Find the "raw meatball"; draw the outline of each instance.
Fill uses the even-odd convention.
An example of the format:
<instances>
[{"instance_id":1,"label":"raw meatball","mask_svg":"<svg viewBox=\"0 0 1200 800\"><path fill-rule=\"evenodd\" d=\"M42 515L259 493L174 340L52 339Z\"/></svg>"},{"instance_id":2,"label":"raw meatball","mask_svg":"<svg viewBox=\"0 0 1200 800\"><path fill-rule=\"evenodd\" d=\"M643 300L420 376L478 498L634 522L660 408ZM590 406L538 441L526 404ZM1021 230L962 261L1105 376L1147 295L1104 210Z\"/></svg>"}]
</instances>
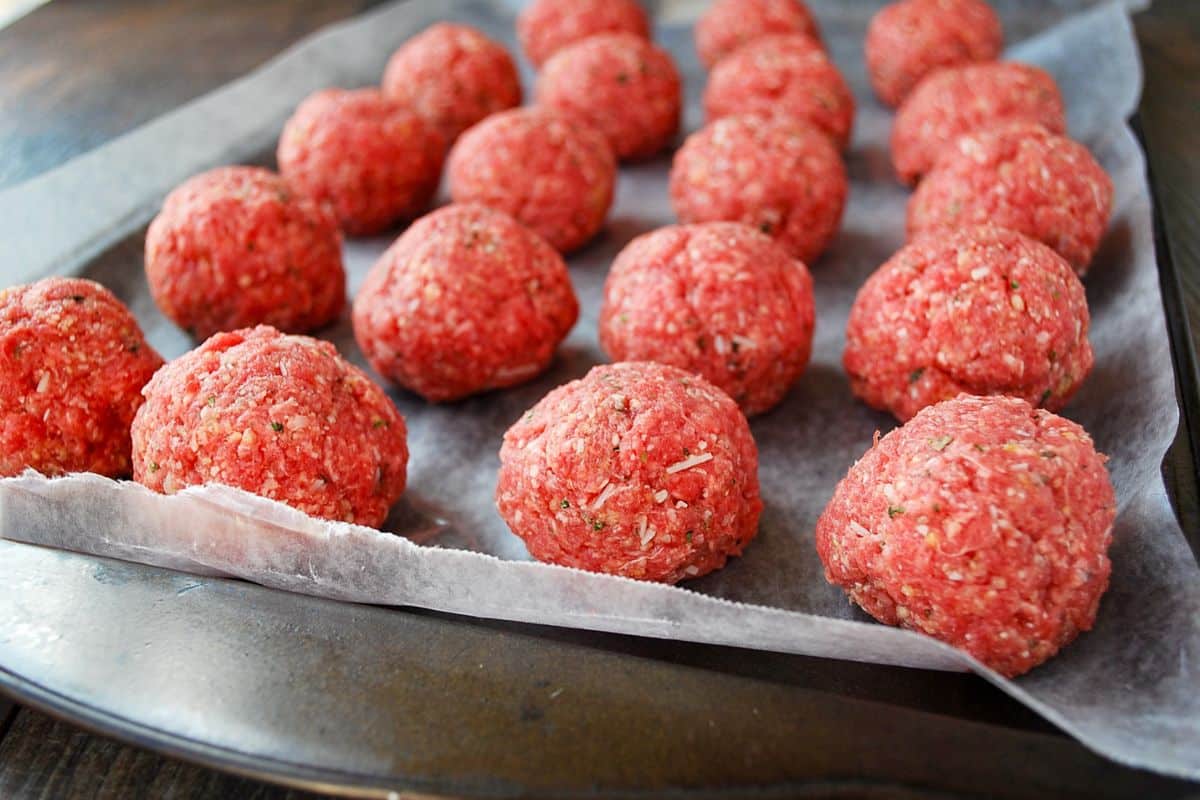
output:
<instances>
[{"instance_id":1,"label":"raw meatball","mask_svg":"<svg viewBox=\"0 0 1200 800\"><path fill-rule=\"evenodd\" d=\"M827 134L840 149L847 147L854 118L854 99L843 77L815 40L800 34L762 36L722 60L713 70L704 93L704 105L709 121L733 114L787 115L809 123Z\"/></svg>"},{"instance_id":2,"label":"raw meatball","mask_svg":"<svg viewBox=\"0 0 1200 800\"><path fill-rule=\"evenodd\" d=\"M446 142L433 126L412 111L388 99L376 89L345 90L328 89L313 94L301 104L285 125L278 146L277 158L281 172L290 185L331 208L342 230L352 235L367 235L382 232L396 223L419 215L428 205L439 183Z\"/></svg>"},{"instance_id":3,"label":"raw meatball","mask_svg":"<svg viewBox=\"0 0 1200 800\"><path fill-rule=\"evenodd\" d=\"M584 377L553 390L505 433L496 497L499 512L537 560L638 579L673 583L721 568L729 557L739 555L755 534L762 504L759 494L756 447L744 416L729 397L701 377L670 366L637 361L596 367Z\"/></svg>"},{"instance_id":4,"label":"raw meatball","mask_svg":"<svg viewBox=\"0 0 1200 800\"><path fill-rule=\"evenodd\" d=\"M451 152L448 167L450 191L455 202L477 202L504 211L538 233L560 252L569 252L583 245L601 228L612 202L616 177L616 159L601 132L574 121L559 111L540 107L526 107L495 114L464 133Z\"/></svg>"},{"instance_id":5,"label":"raw meatball","mask_svg":"<svg viewBox=\"0 0 1200 800\"><path fill-rule=\"evenodd\" d=\"M1061 134L1066 132L1065 108L1058 87L1051 75L1038 67L1014 62L990 62L938 70L920 83L904 102L897 113L891 136L892 161L898 174L906 183L913 183L931 169L937 158L961 136L986 128L1017 121L1040 123L1053 133Z\"/></svg>"},{"instance_id":6,"label":"raw meatball","mask_svg":"<svg viewBox=\"0 0 1200 800\"><path fill-rule=\"evenodd\" d=\"M618 159L639 159L655 155L671 143L679 129L682 100L681 79L671 56L664 50L633 34L618 33L594 36L560 50L545 63L537 83L537 99L540 104L556 108L603 133Z\"/></svg>"},{"instance_id":7,"label":"raw meatball","mask_svg":"<svg viewBox=\"0 0 1200 800\"><path fill-rule=\"evenodd\" d=\"M517 20L517 33L522 48L526 56L535 67L539 67L559 50L584 39L598 34L622 32L633 34L645 39L650 39L650 22L645 12L636 0L534 0L522 11Z\"/></svg>"},{"instance_id":8,"label":"raw meatball","mask_svg":"<svg viewBox=\"0 0 1200 800\"><path fill-rule=\"evenodd\" d=\"M285 335L267 325L217 335L158 371L142 391L146 399L132 424L134 478L157 492L170 494L192 485L218 482L282 502L314 516L372 526L381 524L405 487L407 456L405 423L383 391L361 371L340 357L332 344L303 336Z\"/></svg>"},{"instance_id":9,"label":"raw meatball","mask_svg":"<svg viewBox=\"0 0 1200 800\"><path fill-rule=\"evenodd\" d=\"M925 633L962 649L1007 678L1022 674L1048 659L1092 625L1110 574L1109 548L1117 504L1104 461L1081 426L1015 398L962 396L925 409L908 423L884 437L851 468L816 525L816 544L829 581L844 588L850 599L880 621Z\"/></svg>"},{"instance_id":10,"label":"raw meatball","mask_svg":"<svg viewBox=\"0 0 1200 800\"><path fill-rule=\"evenodd\" d=\"M730 395L748 416L773 408L803 372L810 357L814 323L812 280L806 267L765 234L739 223L716 222L703 224L666 227L634 239L622 251L609 270L600 317L600 341L606 352L616 361L653 361L672 365L700 374Z\"/></svg>"},{"instance_id":11,"label":"raw meatball","mask_svg":"<svg viewBox=\"0 0 1200 800\"><path fill-rule=\"evenodd\" d=\"M0 438L0 477L14 476L30 468L50 476L85 471L121 478L130 473L130 423L142 402L141 388L164 362L146 342L133 314L110 292L95 282L81 279L49 278L0 291Z\"/></svg>"},{"instance_id":12,"label":"raw meatball","mask_svg":"<svg viewBox=\"0 0 1200 800\"><path fill-rule=\"evenodd\" d=\"M506 214L478 205L450 205L417 221L388 249L371 270L354 303L353 321L357 341L375 370L432 401L447 401L490 389L518 385L543 371L578 317L578 304L562 257L541 238Z\"/></svg>"},{"instance_id":13,"label":"raw meatball","mask_svg":"<svg viewBox=\"0 0 1200 800\"><path fill-rule=\"evenodd\" d=\"M939 68L996 59L1003 49L1003 32L1000 21L989 5L981 0L903 0L886 6L873 17L869 25L865 45L868 72L876 93L883 102L894 107L899 105L923 78Z\"/></svg>"},{"instance_id":14,"label":"raw meatball","mask_svg":"<svg viewBox=\"0 0 1200 800\"><path fill-rule=\"evenodd\" d=\"M236 166L215 169L194 177L174 190L148 229L145 247L145 269L150 291L162 313L199 340L223 330L231 330L263 323L294 332L312 331L337 319L345 303L345 276L342 263L340 234L333 216L313 200L292 191L278 175L261 168Z\"/></svg>"},{"instance_id":15,"label":"raw meatball","mask_svg":"<svg viewBox=\"0 0 1200 800\"><path fill-rule=\"evenodd\" d=\"M804 3L799 0L716 0L697 21L694 32L696 50L703 65L710 69L719 61L745 44L765 35L792 33L804 34L819 42L820 34L815 19Z\"/></svg>"},{"instance_id":16,"label":"raw meatball","mask_svg":"<svg viewBox=\"0 0 1200 800\"><path fill-rule=\"evenodd\" d=\"M922 181L907 204L909 237L936 228L953 228L989 223L1019 231L1052 247L1084 275L1107 227L1114 191L1110 178L1084 146L1033 123L1016 123L960 137Z\"/></svg>"},{"instance_id":17,"label":"raw meatball","mask_svg":"<svg viewBox=\"0 0 1200 800\"><path fill-rule=\"evenodd\" d=\"M689 136L675 156L670 176L670 194L675 211L682 222L737 221L757 228L779 241L792 255L810 265L826 248L839 228L847 192L847 179L844 165L827 136L806 123L783 117L774 118L735 116L722 118Z\"/></svg>"},{"instance_id":18,"label":"raw meatball","mask_svg":"<svg viewBox=\"0 0 1200 800\"><path fill-rule=\"evenodd\" d=\"M1065 405L1091 370L1094 355L1088 341L1089 315L1084 289L1068 263L1048 247L1018 233L992 226L931 233L904 247L869 278L859 292L849 317L844 364L854 392L873 408L890 411L903 422L924 407L964 392L979 395L1001 394L1015 396L1056 411Z\"/></svg>"},{"instance_id":19,"label":"raw meatball","mask_svg":"<svg viewBox=\"0 0 1200 800\"><path fill-rule=\"evenodd\" d=\"M408 41L391 56L383 77L382 90L387 97L413 110L438 129L447 143L453 142L461 132L492 113L518 106L522 98L521 86L514 62L504 47L470 26L439 22Z\"/></svg>"}]
</instances>

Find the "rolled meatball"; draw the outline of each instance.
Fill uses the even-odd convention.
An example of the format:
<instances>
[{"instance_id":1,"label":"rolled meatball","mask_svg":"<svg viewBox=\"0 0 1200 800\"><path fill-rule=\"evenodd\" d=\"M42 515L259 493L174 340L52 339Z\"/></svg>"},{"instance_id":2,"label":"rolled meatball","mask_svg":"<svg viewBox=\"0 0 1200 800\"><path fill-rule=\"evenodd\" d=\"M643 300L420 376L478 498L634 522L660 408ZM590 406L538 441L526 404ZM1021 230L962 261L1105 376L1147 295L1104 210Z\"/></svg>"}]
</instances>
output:
<instances>
[{"instance_id":1,"label":"rolled meatball","mask_svg":"<svg viewBox=\"0 0 1200 800\"><path fill-rule=\"evenodd\" d=\"M735 221L750 225L773 237L797 258L809 265L826 249L838 230L848 190L845 168L829 138L811 126L787 117L734 116L721 118L688 137L674 159L670 176L670 197L681 222Z\"/></svg>"},{"instance_id":2,"label":"rolled meatball","mask_svg":"<svg viewBox=\"0 0 1200 800\"><path fill-rule=\"evenodd\" d=\"M697 21L694 31L695 44L701 63L710 69L718 62L744 45L761 37L773 34L800 33L820 42L820 34L816 21L806 5L800 0L715 0Z\"/></svg>"},{"instance_id":3,"label":"rolled meatball","mask_svg":"<svg viewBox=\"0 0 1200 800\"><path fill-rule=\"evenodd\" d=\"M1014 62L988 62L938 70L920 83L904 102L897 113L891 135L891 153L896 172L906 183L915 183L960 136L1007 123L1022 121L1038 123L1053 133L1062 134L1067 130L1063 100L1054 79L1041 68Z\"/></svg>"},{"instance_id":4,"label":"rolled meatball","mask_svg":"<svg viewBox=\"0 0 1200 800\"><path fill-rule=\"evenodd\" d=\"M1093 366L1093 352L1088 341L1089 315L1084 288L1068 263L1051 249L1014 231L987 226L927 234L906 246L876 271L859 291L849 317L844 364L854 392L872 407L890 411L903 422L922 408L965 392L978 395L1000 394L1020 397L1032 404L1058 411L1075 393Z\"/></svg>"},{"instance_id":5,"label":"rolled meatball","mask_svg":"<svg viewBox=\"0 0 1200 800\"><path fill-rule=\"evenodd\" d=\"M908 226L909 237L938 228L955 228L988 223L1018 231L1047 244L1064 257L1081 275L1086 272L1108 224L1113 198L1112 180L1084 146L1033 123L1015 123L960 137L926 176L908 201Z\"/></svg>"},{"instance_id":6,"label":"rolled meatball","mask_svg":"<svg viewBox=\"0 0 1200 800\"><path fill-rule=\"evenodd\" d=\"M189 486L217 482L282 502L314 516L378 527L405 487L407 455L405 423L384 392L361 371L341 358L331 343L261 327L217 334L194 350L167 364L144 388L145 401L132 424L134 479L155 491L170 494Z\"/></svg>"},{"instance_id":7,"label":"rolled meatball","mask_svg":"<svg viewBox=\"0 0 1200 800\"><path fill-rule=\"evenodd\" d=\"M1003 676L1015 677L1046 661L1093 624L1112 567L1107 554L1116 510L1115 495L1101 455L1081 426L1015 398L962 396L926 408L902 427L883 437L851 468L816 524L816 546L830 582L842 587L853 601L878 620L927 634L962 649Z\"/></svg>"},{"instance_id":8,"label":"rolled meatball","mask_svg":"<svg viewBox=\"0 0 1200 800\"><path fill-rule=\"evenodd\" d=\"M522 98L519 76L512 58L503 46L470 26L451 23L438 23L409 40L394 53L388 62L382 81L383 94L394 101L413 110L436 128L447 143L452 143L463 131L489 115L519 105Z\"/></svg>"},{"instance_id":9,"label":"rolled meatball","mask_svg":"<svg viewBox=\"0 0 1200 800\"><path fill-rule=\"evenodd\" d=\"M650 39L650 22L645 12L637 0L534 0L526 6L517 18L517 35L525 55L535 67L539 67L559 50L589 37L606 33L630 33L645 39Z\"/></svg>"},{"instance_id":10,"label":"rolled meatball","mask_svg":"<svg viewBox=\"0 0 1200 800\"><path fill-rule=\"evenodd\" d=\"M562 49L546 62L538 78L537 103L555 108L603 133L618 159L642 159L655 155L671 144L679 129L682 101L682 82L670 53L633 34L618 33L597 35Z\"/></svg>"},{"instance_id":11,"label":"rolled meatball","mask_svg":"<svg viewBox=\"0 0 1200 800\"><path fill-rule=\"evenodd\" d=\"M667 583L697 577L723 566L729 557L739 555L755 534L762 506L757 473L757 450L745 418L732 399L701 377L667 365L631 362L597 367L584 377L553 390L506 432L500 454L501 466L495 497L500 514L537 560L586 570Z\"/></svg>"},{"instance_id":12,"label":"rolled meatball","mask_svg":"<svg viewBox=\"0 0 1200 800\"><path fill-rule=\"evenodd\" d=\"M865 47L868 72L876 94L887 105L897 107L924 77L940 68L997 59L1003 48L1003 31L998 16L984 0L902 0L884 7L872 19L868 28Z\"/></svg>"},{"instance_id":13,"label":"rolled meatball","mask_svg":"<svg viewBox=\"0 0 1200 800\"><path fill-rule=\"evenodd\" d=\"M483 204L506 212L536 232L562 253L580 248L600 230L612 203L616 177L616 159L602 134L554 109L526 107L495 114L466 132L451 151L448 168L451 195L455 202Z\"/></svg>"},{"instance_id":14,"label":"rolled meatball","mask_svg":"<svg viewBox=\"0 0 1200 800\"><path fill-rule=\"evenodd\" d=\"M578 304L562 257L543 239L504 213L478 205L450 205L419 219L389 248L372 269L354 302L353 320L356 339L374 368L381 374L435 402L458 399L471 394L522 383L542 372L578 317Z\"/></svg>"},{"instance_id":15,"label":"rolled meatball","mask_svg":"<svg viewBox=\"0 0 1200 800\"><path fill-rule=\"evenodd\" d=\"M828 135L839 149L844 149L849 141L855 109L853 96L843 77L815 40L799 34L761 36L724 59L713 70L704 94L704 104L708 121L735 114L784 115L809 123Z\"/></svg>"},{"instance_id":16,"label":"rolled meatball","mask_svg":"<svg viewBox=\"0 0 1200 800\"><path fill-rule=\"evenodd\" d=\"M164 361L146 342L133 314L109 291L91 280L54 277L0 291L0 438L0 477L9 477L31 468L51 477L72 472L92 472L116 478L130 473L130 423L142 402L141 389Z\"/></svg>"},{"instance_id":17,"label":"rolled meatball","mask_svg":"<svg viewBox=\"0 0 1200 800\"><path fill-rule=\"evenodd\" d=\"M621 251L608 273L599 323L600 341L606 352L616 361L652 361L673 365L703 376L732 397L748 416L773 408L803 372L810 358L814 323L812 280L805 265L760 231L738 223L716 222L666 227L634 239Z\"/></svg>"},{"instance_id":18,"label":"rolled meatball","mask_svg":"<svg viewBox=\"0 0 1200 800\"><path fill-rule=\"evenodd\" d=\"M446 146L442 135L418 114L388 99L376 89L343 90L328 89L313 94L301 104L284 126L276 155L281 172L293 188L330 207L343 231L352 235L367 235L382 232L395 224L419 215L428 205L438 185Z\"/></svg>"},{"instance_id":19,"label":"rolled meatball","mask_svg":"<svg viewBox=\"0 0 1200 800\"><path fill-rule=\"evenodd\" d=\"M267 323L288 332L307 332L335 321L345 304L345 277L341 253L341 239L334 217L316 201L292 190L278 175L262 168L236 166L215 169L192 178L173 191L148 229L145 247L145 270L151 294L162 313L194 337L204 339L216 332Z\"/></svg>"}]
</instances>

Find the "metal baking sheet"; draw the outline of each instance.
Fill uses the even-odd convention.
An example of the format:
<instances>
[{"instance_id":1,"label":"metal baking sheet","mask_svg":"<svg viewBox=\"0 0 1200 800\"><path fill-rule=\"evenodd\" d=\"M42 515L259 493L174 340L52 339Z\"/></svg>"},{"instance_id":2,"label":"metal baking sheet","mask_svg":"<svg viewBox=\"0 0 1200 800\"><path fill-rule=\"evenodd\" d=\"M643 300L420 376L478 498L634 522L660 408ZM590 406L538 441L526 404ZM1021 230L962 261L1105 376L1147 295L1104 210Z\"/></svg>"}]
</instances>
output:
<instances>
[{"instance_id":1,"label":"metal baking sheet","mask_svg":"<svg viewBox=\"0 0 1200 800\"><path fill-rule=\"evenodd\" d=\"M692 587L710 595L812 613L851 625L828 625L822 644L811 638L799 651L935 666L957 663L923 641L906 657L910 635L867 624L821 581L810 543L803 538L841 471L867 444L872 430L891 422L852 403L837 367L844 311L856 286L900 241L903 192L889 178L882 144L887 115L865 93L859 46L870 7L815 3L832 52L855 86L861 107L850 167L854 186L845 228L833 252L815 266L820 314L815 364L781 409L754 423L764 454L764 483L769 505L761 536L746 557ZM226 112L253 101L255 114L221 116L222 137L203 136L174 114L140 133L171 141L170 152L141 151L145 167L89 207L62 208L83 166L102 172L109 164L93 159L0 199L13 201L14 219L46 234L25 237L17 248L13 271L49 263L62 270L77 268L111 286L133 306L156 345L168 356L181 352L189 343L158 316L141 285L138 227L153 211L161 195L195 166L262 156L298 95L330 83L353 85L375 78L388 52L405 34L446 13L445 7L413 3L340 28L362 47L321 50L316 39L257 75L228 88ZM1089 282L1098 354L1108 354L1069 414L1084 422L1112 456L1123 507L1117 542L1130 564L1165 552L1144 553L1138 533L1175 526L1160 488L1151 480L1174 423L1106 437L1097 432L1138 402L1136 393L1108 388L1137 375L1158 400L1172 389L1164 349L1134 350L1127 346L1131 333L1146 332L1145 303L1161 318L1153 275L1147 272L1148 208L1139 154L1118 116L1136 99L1136 83L1118 71L1113 86L1134 86L1132 97L1117 91L1111 105L1070 101L1072 131L1089 143L1109 166L1120 165L1117 222ZM529 387L443 409L428 409L409 396L396 395L414 430L413 486L396 522L401 531L422 543L484 550L509 559L523 556L520 545L488 511L495 442L507 424L551 386L582 373L595 359L594 302L606 263L632 235L670 221L661 161L623 171L617 207L604 237L571 262L586 312L555 370ZM1178 720L1146 719L1141 702L1157 708L1191 673L1137 695L1134 707L1090 703L1097 678L1111 677L1114 640L1134 629L1161 651L1162 630L1138 624L1148 615L1165 624L1187 626L1187 603L1156 613L1139 596L1111 611L1108 601L1101 627L1049 667L1006 689L1112 757L1174 771L1187 768L1187 752L1162 750L1163 727ZM673 616L675 603L722 609L734 632L754 614L638 587L634 601L661 601L668 624L640 632L795 650L776 633L763 641L690 633ZM670 6L660 25L660 38L677 54L689 79L689 128L699 124L696 97L702 84L683 24L689 9ZM1010 40L1041 28L1079 8L1064 4L1038 8L1019 3L1004 7ZM1113 47L1130 46L1129 31L1119 26L1083 57L1060 60L1067 69L1103 76ZM511 16L492 4L453 4L448 15L460 17L511 41ZM354 243L347 249L353 284L386 241ZM464 416L475 420L468 436L452 437L454 470L434 455ZM90 257L133 228L134 236L95 258ZM328 334L354 356L343 327ZM1057 41L1049 38L1035 52L1052 59ZM814 444L832 459L812 467ZM562 621L533 609L521 619ZM1139 302L1124 306L1112 302L1122 291ZM1175 640L1181 654L1194 643L1194 639ZM1112 594L1122 597L1120 565ZM333 592L334 596L374 599L369 595ZM105 155L120 161L120 142ZM862 639L858 647L840 640L843 635ZM477 497L462 503L464 485ZM468 606L438 605L472 613Z\"/></svg>"}]
</instances>

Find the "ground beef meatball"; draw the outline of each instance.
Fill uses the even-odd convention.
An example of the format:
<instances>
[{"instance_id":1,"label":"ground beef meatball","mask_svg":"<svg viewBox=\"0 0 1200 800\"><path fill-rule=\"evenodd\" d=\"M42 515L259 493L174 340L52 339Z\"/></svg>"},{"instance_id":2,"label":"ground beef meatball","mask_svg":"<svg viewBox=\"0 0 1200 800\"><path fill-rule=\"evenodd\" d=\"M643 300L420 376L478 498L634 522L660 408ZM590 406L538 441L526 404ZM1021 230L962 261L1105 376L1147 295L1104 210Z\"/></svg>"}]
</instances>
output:
<instances>
[{"instance_id":1,"label":"ground beef meatball","mask_svg":"<svg viewBox=\"0 0 1200 800\"><path fill-rule=\"evenodd\" d=\"M151 293L162 313L197 339L218 332L266 323L289 332L306 332L336 321L345 303L345 278L341 253L341 240L334 217L315 201L290 189L278 175L261 168L236 166L215 169L188 180L170 194L147 231L144 266Z\"/></svg>"},{"instance_id":2,"label":"ground beef meatball","mask_svg":"<svg viewBox=\"0 0 1200 800\"><path fill-rule=\"evenodd\" d=\"M819 42L820 34L816 21L802 0L715 0L695 24L694 34L696 49L701 62L709 68L744 45L763 36L774 34L798 33L806 35Z\"/></svg>"},{"instance_id":3,"label":"ground beef meatball","mask_svg":"<svg viewBox=\"0 0 1200 800\"><path fill-rule=\"evenodd\" d=\"M146 342L134 316L111 292L93 281L54 277L0 291L0 439L0 477L16 476L29 467L49 476L88 471L111 477L126 477L130 471L130 423L142 401L141 388L164 362Z\"/></svg>"},{"instance_id":4,"label":"ground beef meatball","mask_svg":"<svg viewBox=\"0 0 1200 800\"><path fill-rule=\"evenodd\" d=\"M642 159L655 155L671 144L679 129L682 101L682 84L677 68L668 52L633 34L618 33L594 36L562 49L546 62L538 79L537 99L540 104L556 108L603 133L618 159Z\"/></svg>"},{"instance_id":5,"label":"ground beef meatball","mask_svg":"<svg viewBox=\"0 0 1200 800\"><path fill-rule=\"evenodd\" d=\"M867 68L875 92L884 103L894 107L899 105L923 78L939 68L997 59L1003 48L1003 31L999 18L984 0L902 0L886 6L873 17L869 25L865 45Z\"/></svg>"},{"instance_id":6,"label":"ground beef meatball","mask_svg":"<svg viewBox=\"0 0 1200 800\"><path fill-rule=\"evenodd\" d=\"M669 364L700 374L731 396L749 416L775 407L809 363L814 325L813 283L806 267L771 238L757 230L738 223L716 222L695 225L669 226L634 239L622 251L609 270L600 317L600 342L608 354L617 361L652 361Z\"/></svg>"},{"instance_id":7,"label":"ground beef meatball","mask_svg":"<svg viewBox=\"0 0 1200 800\"><path fill-rule=\"evenodd\" d=\"M670 366L639 361L596 367L587 376L553 390L507 431L500 454L501 466L496 494L499 512L537 560L599 572L669 583L702 575L724 565L728 557L738 555L755 534L762 506L757 473L757 450L744 416L729 397L701 377Z\"/></svg>"},{"instance_id":8,"label":"ground beef meatball","mask_svg":"<svg viewBox=\"0 0 1200 800\"><path fill-rule=\"evenodd\" d=\"M674 209L682 222L736 221L755 227L776 239L794 256L809 265L826 249L838 230L848 191L845 168L835 148L824 134L806 123L784 117L733 116L721 118L688 137L675 156L670 176L670 195Z\"/></svg>"},{"instance_id":9,"label":"ground beef meatball","mask_svg":"<svg viewBox=\"0 0 1200 800\"><path fill-rule=\"evenodd\" d=\"M630 33L646 39L650 39L650 22L645 12L636 0L532 0L517 18L517 33L522 48L526 56L535 67L539 67L559 50L589 37L605 33Z\"/></svg>"},{"instance_id":10,"label":"ground beef meatball","mask_svg":"<svg viewBox=\"0 0 1200 800\"><path fill-rule=\"evenodd\" d=\"M451 195L456 203L479 203L504 211L542 236L562 253L581 247L600 230L612 203L616 177L616 160L603 135L556 110L530 106L493 115L463 134L451 152L448 168Z\"/></svg>"},{"instance_id":11,"label":"ground beef meatball","mask_svg":"<svg viewBox=\"0 0 1200 800\"><path fill-rule=\"evenodd\" d=\"M578 305L563 259L548 243L504 213L478 205L449 205L417 221L389 248L372 269L354 302L353 325L359 345L377 372L433 401L449 401L482 391L523 383L543 371L578 317Z\"/></svg>"},{"instance_id":12,"label":"ground beef meatball","mask_svg":"<svg viewBox=\"0 0 1200 800\"><path fill-rule=\"evenodd\" d=\"M193 484L220 483L282 502L314 516L378 527L405 487L407 459L406 424L384 392L361 371L341 358L331 343L280 332L268 326L217 334L194 350L164 366L144 388L145 401L132 424L134 478L157 492L171 494Z\"/></svg>"},{"instance_id":13,"label":"ground beef meatball","mask_svg":"<svg viewBox=\"0 0 1200 800\"><path fill-rule=\"evenodd\" d=\"M935 72L920 84L903 103L896 116L891 137L892 160L898 175L907 183L913 183L932 168L938 157L962 135L1016 121L1038 122L1054 133L1066 133L1066 119L1063 101L1055 80L1041 68L1014 62L991 62L948 68Z\"/></svg>"},{"instance_id":14,"label":"ground beef meatball","mask_svg":"<svg viewBox=\"0 0 1200 800\"><path fill-rule=\"evenodd\" d=\"M1088 341L1089 315L1084 289L1068 263L1047 246L1012 231L987 226L929 234L906 246L875 272L860 289L849 318L844 363L854 392L872 407L890 411L903 422L922 408L965 392L980 395L1001 394L1021 397L1033 404L1057 411L1072 397L1092 368L1094 355Z\"/></svg>"},{"instance_id":15,"label":"ground beef meatball","mask_svg":"<svg viewBox=\"0 0 1200 800\"><path fill-rule=\"evenodd\" d=\"M960 137L922 181L907 204L909 237L938 228L954 228L989 223L1018 231L1051 246L1081 274L1086 272L1108 224L1114 191L1111 179L1082 144L1052 133L1038 124L1021 122Z\"/></svg>"},{"instance_id":16,"label":"ground beef meatball","mask_svg":"<svg viewBox=\"0 0 1200 800\"><path fill-rule=\"evenodd\" d=\"M880 621L925 633L962 649L1001 674L1013 678L1046 661L1093 624L1110 573L1109 548L1117 504L1104 461L1081 426L1015 398L963 396L931 406L877 442L842 480L816 526L816 545L829 581L845 589L850 599Z\"/></svg>"},{"instance_id":17,"label":"ground beef meatball","mask_svg":"<svg viewBox=\"0 0 1200 800\"><path fill-rule=\"evenodd\" d=\"M446 143L438 131L415 112L387 98L376 89L345 90L328 89L313 94L301 104L282 129L277 155L280 171L292 187L331 208L342 230L354 236L380 233L396 223L419 215L428 205L439 183Z\"/></svg>"},{"instance_id":18,"label":"ground beef meatball","mask_svg":"<svg viewBox=\"0 0 1200 800\"><path fill-rule=\"evenodd\" d=\"M437 128L447 143L453 142L462 132L490 114L520 105L522 96L519 77L512 58L504 47L470 26L451 23L437 23L408 41L394 53L389 61L382 80L382 90L387 97L413 110Z\"/></svg>"},{"instance_id":19,"label":"ground beef meatball","mask_svg":"<svg viewBox=\"0 0 1200 800\"><path fill-rule=\"evenodd\" d=\"M843 77L815 40L800 34L762 36L721 61L713 70L704 94L704 105L709 121L733 114L786 115L809 123L827 134L839 149L844 149L849 142L855 107L853 96Z\"/></svg>"}]
</instances>

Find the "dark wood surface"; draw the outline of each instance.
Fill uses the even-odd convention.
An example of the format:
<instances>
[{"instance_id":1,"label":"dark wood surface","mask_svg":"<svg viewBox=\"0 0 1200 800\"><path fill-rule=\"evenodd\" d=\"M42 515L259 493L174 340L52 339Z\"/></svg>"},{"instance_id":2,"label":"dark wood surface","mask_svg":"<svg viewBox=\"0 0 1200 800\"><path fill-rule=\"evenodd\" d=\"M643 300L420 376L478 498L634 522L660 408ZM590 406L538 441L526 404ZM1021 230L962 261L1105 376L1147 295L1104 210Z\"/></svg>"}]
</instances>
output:
<instances>
[{"instance_id":1,"label":"dark wood surface","mask_svg":"<svg viewBox=\"0 0 1200 800\"><path fill-rule=\"evenodd\" d=\"M263 0L255 4L229 0L185 0L164 5L145 0L55 1L0 32L0 188L21 182L134 127L253 68L310 31L374 4L369 0ZM222 774L111 741L0 699L0 798L32 798L307 798L311 795ZM1134 19L1145 62L1146 84L1140 114L1170 245L1179 274L1194 339L1200 318L1200 65L1200 1L1163 0ZM1169 483L1174 487L1185 529L1197 532L1195 477L1184 429L1179 440L1163 467Z\"/></svg>"}]
</instances>

